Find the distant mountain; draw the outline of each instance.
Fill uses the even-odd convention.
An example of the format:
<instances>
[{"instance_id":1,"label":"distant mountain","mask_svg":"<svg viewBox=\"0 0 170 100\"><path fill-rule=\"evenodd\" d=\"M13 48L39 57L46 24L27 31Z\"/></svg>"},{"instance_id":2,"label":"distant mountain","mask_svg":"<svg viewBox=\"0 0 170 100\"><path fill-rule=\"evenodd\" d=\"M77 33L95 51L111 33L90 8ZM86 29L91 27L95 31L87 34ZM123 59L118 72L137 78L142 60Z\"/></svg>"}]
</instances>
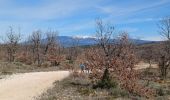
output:
<instances>
[{"instance_id":1,"label":"distant mountain","mask_svg":"<svg viewBox=\"0 0 170 100\"><path fill-rule=\"evenodd\" d=\"M133 41L131 42L137 45L140 45L145 44L156 43L160 41L150 41L146 40L134 39L130 39L130 41Z\"/></svg>"},{"instance_id":2,"label":"distant mountain","mask_svg":"<svg viewBox=\"0 0 170 100\"><path fill-rule=\"evenodd\" d=\"M97 44L97 43L94 38L88 38L90 37L86 38L75 37L65 36L59 36L58 39L61 45L63 45L65 47L78 46L91 45Z\"/></svg>"},{"instance_id":3,"label":"distant mountain","mask_svg":"<svg viewBox=\"0 0 170 100\"><path fill-rule=\"evenodd\" d=\"M97 41L96 43L95 38L91 37L85 37L87 38L82 37L81 39L81 37L77 37L65 36L59 36L58 39L61 45L63 45L65 47L78 46L76 45L80 46L91 45L97 44ZM158 41L150 41L144 40L134 39L130 39L130 41L131 41L135 44L139 45L152 43L156 43Z\"/></svg>"},{"instance_id":4,"label":"distant mountain","mask_svg":"<svg viewBox=\"0 0 170 100\"><path fill-rule=\"evenodd\" d=\"M98 43L96 41L95 38L91 37L78 37L64 36L58 36L58 38L57 38L60 44L65 47L79 46L83 46L94 45ZM155 43L158 41L150 41L144 40L134 39L130 39L131 42L138 45L147 44L151 43ZM43 39L42 42L45 43L47 42L47 39Z\"/></svg>"}]
</instances>

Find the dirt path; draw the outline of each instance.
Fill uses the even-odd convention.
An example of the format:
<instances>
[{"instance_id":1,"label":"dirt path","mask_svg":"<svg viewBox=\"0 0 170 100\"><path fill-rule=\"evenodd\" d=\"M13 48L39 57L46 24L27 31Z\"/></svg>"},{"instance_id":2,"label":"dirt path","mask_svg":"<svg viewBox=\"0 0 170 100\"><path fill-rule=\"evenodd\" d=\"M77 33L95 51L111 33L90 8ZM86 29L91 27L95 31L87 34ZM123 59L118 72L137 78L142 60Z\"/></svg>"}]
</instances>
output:
<instances>
[{"instance_id":1,"label":"dirt path","mask_svg":"<svg viewBox=\"0 0 170 100\"><path fill-rule=\"evenodd\" d=\"M141 69L145 69L149 67L149 63L140 62L138 65L135 65L135 69L137 70ZM158 65L156 64L151 64L151 68L158 68Z\"/></svg>"},{"instance_id":2,"label":"dirt path","mask_svg":"<svg viewBox=\"0 0 170 100\"><path fill-rule=\"evenodd\" d=\"M0 100L34 100L34 97L38 96L44 92L49 88L53 86L53 83L57 80L61 80L66 77L69 76L69 71L55 71L53 72L39 72L29 73L19 74L13 75L7 78L3 79L0 80Z\"/></svg>"}]
</instances>

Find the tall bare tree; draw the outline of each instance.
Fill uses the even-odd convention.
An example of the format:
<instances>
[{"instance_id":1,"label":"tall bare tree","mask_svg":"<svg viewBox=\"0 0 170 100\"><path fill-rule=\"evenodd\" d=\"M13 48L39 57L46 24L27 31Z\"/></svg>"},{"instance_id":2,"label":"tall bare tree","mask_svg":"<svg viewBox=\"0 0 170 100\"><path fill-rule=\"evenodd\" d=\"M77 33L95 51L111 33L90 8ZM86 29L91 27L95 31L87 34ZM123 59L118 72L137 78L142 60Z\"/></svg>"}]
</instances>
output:
<instances>
[{"instance_id":1,"label":"tall bare tree","mask_svg":"<svg viewBox=\"0 0 170 100\"><path fill-rule=\"evenodd\" d=\"M60 54L60 47L58 39L57 41L58 33L57 31L48 31L47 33L46 31L46 36L47 42L45 44L45 55L43 56L46 56L47 60L50 61L52 66L58 66L63 59L63 58Z\"/></svg>"},{"instance_id":2,"label":"tall bare tree","mask_svg":"<svg viewBox=\"0 0 170 100\"><path fill-rule=\"evenodd\" d=\"M158 25L158 26L160 30L160 34L164 37L165 37L166 40L170 40L170 17L165 17L167 18L162 19Z\"/></svg>"},{"instance_id":3,"label":"tall bare tree","mask_svg":"<svg viewBox=\"0 0 170 100\"><path fill-rule=\"evenodd\" d=\"M105 68L105 70L108 70L109 65L110 61L111 58L113 54L116 49L115 48L113 37L114 29L115 29L114 26L110 25L104 25L103 21L101 19L97 19L96 22L96 35L97 39L96 40L98 43L99 48L102 50L103 50L105 59L105 62L107 62L105 66L104 64Z\"/></svg>"},{"instance_id":4,"label":"tall bare tree","mask_svg":"<svg viewBox=\"0 0 170 100\"><path fill-rule=\"evenodd\" d=\"M37 61L38 66L41 66L41 56L40 58L41 54L41 48L39 47L41 47L42 33L40 30L36 30L38 31L34 31L31 36L30 38L31 40L33 53L34 57L34 61L36 62Z\"/></svg>"},{"instance_id":5,"label":"tall bare tree","mask_svg":"<svg viewBox=\"0 0 170 100\"><path fill-rule=\"evenodd\" d=\"M15 33L13 29L14 28L10 26L9 29L9 31L6 35L7 39L5 40L8 57L8 59L11 63L12 62L15 60L15 55L18 49L19 43L20 39L21 41L20 31L20 29L18 33Z\"/></svg>"},{"instance_id":6,"label":"tall bare tree","mask_svg":"<svg viewBox=\"0 0 170 100\"><path fill-rule=\"evenodd\" d=\"M56 31L50 31L52 30L46 32L46 34L47 42L45 46L45 55L46 55L50 47L55 46L56 46L58 41L57 40L58 32Z\"/></svg>"},{"instance_id":7,"label":"tall bare tree","mask_svg":"<svg viewBox=\"0 0 170 100\"><path fill-rule=\"evenodd\" d=\"M160 77L161 75L162 79L166 79L168 73L168 69L170 66L170 17L168 17L163 19L162 19L159 24L160 33L165 39L165 40L162 44L162 48L160 52L159 66L160 72Z\"/></svg>"},{"instance_id":8,"label":"tall bare tree","mask_svg":"<svg viewBox=\"0 0 170 100\"><path fill-rule=\"evenodd\" d=\"M96 35L97 39L96 39L98 43L99 46L100 44L100 46L104 51L107 57L108 56L112 54L114 49L113 46L113 41L114 43L113 39L110 38L113 38L114 28L115 30L114 26L110 25L104 25L103 21L101 19L97 19L96 22Z\"/></svg>"}]
</instances>

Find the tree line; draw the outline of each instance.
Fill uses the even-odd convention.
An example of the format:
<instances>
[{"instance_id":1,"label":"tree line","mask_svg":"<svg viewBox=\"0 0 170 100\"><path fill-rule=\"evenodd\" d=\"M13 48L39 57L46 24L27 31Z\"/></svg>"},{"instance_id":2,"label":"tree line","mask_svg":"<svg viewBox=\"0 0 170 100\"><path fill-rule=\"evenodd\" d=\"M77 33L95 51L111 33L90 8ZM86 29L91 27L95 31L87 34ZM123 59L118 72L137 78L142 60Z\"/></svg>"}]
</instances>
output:
<instances>
[{"instance_id":1,"label":"tree line","mask_svg":"<svg viewBox=\"0 0 170 100\"><path fill-rule=\"evenodd\" d=\"M109 88L112 84L111 80L118 80L119 84L122 88L127 90L131 93L137 94L141 96L150 97L155 95L154 89L149 88L143 85L138 83L138 81L140 78L140 72L134 69L135 65L139 63L139 61L144 60L148 62L151 66L152 62L156 62L159 66L158 70L160 74L159 77L164 80L166 80L170 66L170 18L166 18L161 20L158 26L160 34L165 38L165 41L160 42L157 47L150 47L139 53L136 49L138 47L130 41L129 36L127 32L121 32L120 37L115 37L115 34L117 34L113 25L108 25L103 23L102 19L96 19L96 31L95 40L99 43L95 46L92 46L88 48L81 49L78 45L79 40L76 39L72 47L64 49L59 42L57 38L59 33L56 31L48 31L44 33L40 30L34 31L28 38L25 43L21 43L21 36L20 32L16 33L11 26L9 27L9 31L6 35L6 39L2 45L5 49L5 60L10 62L19 61L28 64L35 64L40 68L44 62L50 62L50 66L55 66L60 65L61 62L65 60L69 60L69 63L73 63L76 61L80 62L84 62L88 68L90 72L89 78L90 78L95 87ZM43 40L45 34L45 43Z\"/></svg>"}]
</instances>

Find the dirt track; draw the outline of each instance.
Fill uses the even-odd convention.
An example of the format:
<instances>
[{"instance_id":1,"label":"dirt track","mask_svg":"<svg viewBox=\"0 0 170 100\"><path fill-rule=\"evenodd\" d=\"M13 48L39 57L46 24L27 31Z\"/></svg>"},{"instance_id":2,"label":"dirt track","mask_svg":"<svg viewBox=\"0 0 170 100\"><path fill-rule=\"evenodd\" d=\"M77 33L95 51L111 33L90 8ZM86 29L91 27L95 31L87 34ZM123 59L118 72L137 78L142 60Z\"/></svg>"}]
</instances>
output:
<instances>
[{"instance_id":1,"label":"dirt track","mask_svg":"<svg viewBox=\"0 0 170 100\"><path fill-rule=\"evenodd\" d=\"M34 100L34 98L38 96L44 92L49 88L53 86L53 83L57 80L61 80L66 77L69 76L69 72L67 71L56 71L52 72L39 72L29 73L19 74L13 75L9 77L4 79L0 79L0 100Z\"/></svg>"},{"instance_id":2,"label":"dirt track","mask_svg":"<svg viewBox=\"0 0 170 100\"><path fill-rule=\"evenodd\" d=\"M139 70L140 69L145 69L149 67L149 63L140 62L139 64L135 66L135 69ZM158 68L158 65L157 64L153 64L152 63L151 68Z\"/></svg>"}]
</instances>

